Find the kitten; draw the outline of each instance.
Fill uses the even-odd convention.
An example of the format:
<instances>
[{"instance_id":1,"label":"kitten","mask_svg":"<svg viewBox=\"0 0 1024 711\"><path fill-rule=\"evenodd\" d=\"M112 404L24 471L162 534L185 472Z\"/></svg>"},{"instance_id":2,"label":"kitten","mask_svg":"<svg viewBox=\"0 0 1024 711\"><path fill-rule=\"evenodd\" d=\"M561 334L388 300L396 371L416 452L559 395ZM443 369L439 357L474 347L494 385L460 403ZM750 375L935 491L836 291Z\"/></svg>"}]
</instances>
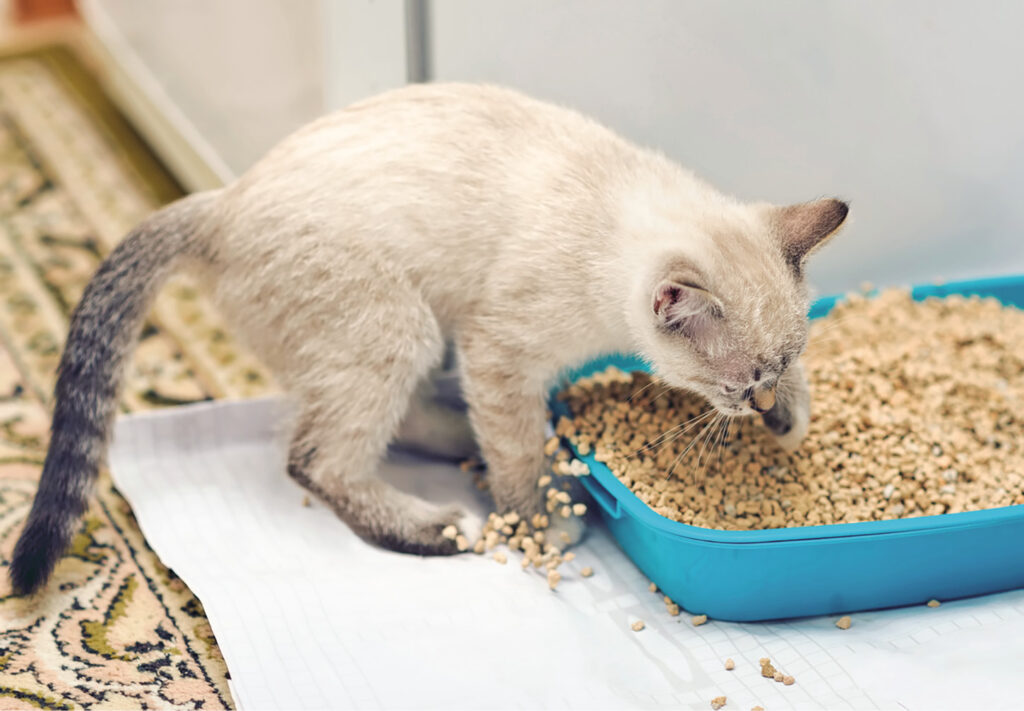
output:
<instances>
[{"instance_id":1,"label":"kitten","mask_svg":"<svg viewBox=\"0 0 1024 711\"><path fill-rule=\"evenodd\" d=\"M804 261L845 221L847 204L829 199L786 207L741 203L722 194L657 153L641 149L577 113L503 89L473 84L412 85L358 103L297 131L232 185L184 198L156 213L129 234L95 274L74 314L59 373L51 441L36 498L11 562L14 588L27 593L43 585L77 526L103 458L124 367L159 284L179 268L199 273L238 334L263 358L298 406L288 472L324 500L359 534L387 548L421 554L451 554L456 547L441 531L452 523L472 541L481 523L456 507L439 507L394 489L374 475L386 447L400 430L428 446L473 447L469 433L444 417L404 418L414 394L442 358L447 338L454 341L472 427L487 465L496 508L529 516L542 508L536 480L542 474L546 393L562 369L611 351L639 352L672 385L698 392L728 416L759 412L784 446L796 446L806 432L809 414L807 387L798 360L808 337Z\"/></svg>"}]
</instances>

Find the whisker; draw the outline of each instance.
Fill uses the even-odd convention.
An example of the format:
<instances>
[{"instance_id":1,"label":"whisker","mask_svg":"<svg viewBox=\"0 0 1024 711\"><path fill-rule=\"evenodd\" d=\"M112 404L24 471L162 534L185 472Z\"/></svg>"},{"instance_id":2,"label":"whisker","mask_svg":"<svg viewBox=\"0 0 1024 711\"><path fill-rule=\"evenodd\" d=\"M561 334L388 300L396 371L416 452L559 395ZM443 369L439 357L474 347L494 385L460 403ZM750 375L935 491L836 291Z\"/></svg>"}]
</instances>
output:
<instances>
[{"instance_id":1,"label":"whisker","mask_svg":"<svg viewBox=\"0 0 1024 711\"><path fill-rule=\"evenodd\" d=\"M627 457L631 458L644 451L652 449L666 443L665 439L682 428L682 431L677 433L672 439L667 441L672 441L680 436L697 424L705 419L711 414L715 412L714 408L699 414L683 423L664 432L653 440L634 452Z\"/></svg>"},{"instance_id":2,"label":"whisker","mask_svg":"<svg viewBox=\"0 0 1024 711\"><path fill-rule=\"evenodd\" d=\"M637 390L631 394L627 401L627 402L631 402L637 397L648 389L659 383L659 381L652 379L648 384Z\"/></svg>"},{"instance_id":3,"label":"whisker","mask_svg":"<svg viewBox=\"0 0 1024 711\"><path fill-rule=\"evenodd\" d=\"M697 461L697 475L695 481L704 482L707 464L711 457L712 450L709 449L709 444L713 449L713 444L718 434L718 427L725 415L720 414L713 420L711 432L705 439L700 448ZM708 459L702 462L705 451L708 451Z\"/></svg>"},{"instance_id":4,"label":"whisker","mask_svg":"<svg viewBox=\"0 0 1024 711\"><path fill-rule=\"evenodd\" d=\"M705 434L709 432L712 425L717 422L717 418L714 418L704 426L694 438L675 459L669 469L668 474L669 479L673 475L675 467L684 456L693 449L695 445L701 441ZM716 413L720 416L722 414Z\"/></svg>"}]
</instances>

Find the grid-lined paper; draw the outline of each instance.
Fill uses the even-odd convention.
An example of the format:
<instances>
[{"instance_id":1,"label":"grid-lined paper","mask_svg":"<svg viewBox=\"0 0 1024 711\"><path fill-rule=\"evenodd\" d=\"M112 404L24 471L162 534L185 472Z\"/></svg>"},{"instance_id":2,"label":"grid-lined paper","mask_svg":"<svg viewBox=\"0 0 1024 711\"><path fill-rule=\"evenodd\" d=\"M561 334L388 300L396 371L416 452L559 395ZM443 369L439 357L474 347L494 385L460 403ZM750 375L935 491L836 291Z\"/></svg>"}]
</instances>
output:
<instances>
[{"instance_id":1,"label":"grid-lined paper","mask_svg":"<svg viewBox=\"0 0 1024 711\"><path fill-rule=\"evenodd\" d=\"M554 594L538 572L522 572L514 555L504 567L485 556L424 559L382 551L362 542L322 504L303 507L304 491L284 474L284 446L275 432L285 407L278 400L208 404L124 418L118 423L110 460L116 484L132 505L150 545L201 599L230 669L236 700L242 709L411 708L451 709L616 708L708 709L711 698L725 694L729 709L924 709L1024 709L1024 591L926 607L855 614L851 630L838 630L829 617L770 624L709 623L694 629L687 616L669 617L662 599L596 523L573 561L562 566L563 581ZM454 468L405 460L387 465L387 475L394 483L438 501L461 501L483 513L486 507L466 475ZM765 656L798 682L788 687L760 677L758 659ZM590 564L597 571L592 579L580 579L578 570ZM635 633L629 625L641 618L648 627ZM727 656L736 660L734 672L722 668Z\"/></svg>"}]
</instances>

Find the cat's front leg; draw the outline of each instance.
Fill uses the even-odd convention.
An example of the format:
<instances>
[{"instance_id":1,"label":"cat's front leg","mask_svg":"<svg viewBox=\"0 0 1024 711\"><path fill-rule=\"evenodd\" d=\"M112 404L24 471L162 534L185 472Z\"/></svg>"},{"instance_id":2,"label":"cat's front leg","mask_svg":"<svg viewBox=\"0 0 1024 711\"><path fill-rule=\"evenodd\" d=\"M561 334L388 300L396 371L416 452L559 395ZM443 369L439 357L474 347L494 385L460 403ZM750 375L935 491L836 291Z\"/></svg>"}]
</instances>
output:
<instances>
[{"instance_id":1,"label":"cat's front leg","mask_svg":"<svg viewBox=\"0 0 1024 711\"><path fill-rule=\"evenodd\" d=\"M545 382L523 373L529 369L515 367L515 354L491 341L488 346L478 341L462 345L461 356L464 394L481 453L487 465L489 485L497 512L502 514L513 511L529 521L536 514L547 514L544 504L547 487L538 488L538 479L549 470L544 448L547 411ZM559 540L574 543L582 536L584 525L578 517L549 516L551 533L557 533Z\"/></svg>"},{"instance_id":2,"label":"cat's front leg","mask_svg":"<svg viewBox=\"0 0 1024 711\"><path fill-rule=\"evenodd\" d=\"M781 377L776 388L776 398L774 406L762 416L764 423L781 447L788 451L796 450L808 432L810 417L810 394L802 364L798 360Z\"/></svg>"}]
</instances>

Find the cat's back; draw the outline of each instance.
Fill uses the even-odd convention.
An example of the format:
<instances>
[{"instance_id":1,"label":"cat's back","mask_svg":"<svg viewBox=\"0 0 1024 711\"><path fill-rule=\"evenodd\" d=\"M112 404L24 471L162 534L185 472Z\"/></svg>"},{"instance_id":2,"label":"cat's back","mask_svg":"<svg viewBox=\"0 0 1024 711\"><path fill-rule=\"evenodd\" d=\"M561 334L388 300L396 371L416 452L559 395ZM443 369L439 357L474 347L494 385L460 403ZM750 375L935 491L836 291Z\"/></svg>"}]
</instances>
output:
<instances>
[{"instance_id":1,"label":"cat's back","mask_svg":"<svg viewBox=\"0 0 1024 711\"><path fill-rule=\"evenodd\" d=\"M547 170L606 172L612 164L629 160L639 150L603 126L573 110L531 97L515 90L486 84L439 83L410 85L362 100L309 124L284 140L239 180L243 186L274 180L285 174L316 173L322 180L329 176L339 184L384 185L390 180L425 180L437 186L452 187L452 181L468 186L490 180L507 183L527 174L535 181Z\"/></svg>"}]
</instances>

